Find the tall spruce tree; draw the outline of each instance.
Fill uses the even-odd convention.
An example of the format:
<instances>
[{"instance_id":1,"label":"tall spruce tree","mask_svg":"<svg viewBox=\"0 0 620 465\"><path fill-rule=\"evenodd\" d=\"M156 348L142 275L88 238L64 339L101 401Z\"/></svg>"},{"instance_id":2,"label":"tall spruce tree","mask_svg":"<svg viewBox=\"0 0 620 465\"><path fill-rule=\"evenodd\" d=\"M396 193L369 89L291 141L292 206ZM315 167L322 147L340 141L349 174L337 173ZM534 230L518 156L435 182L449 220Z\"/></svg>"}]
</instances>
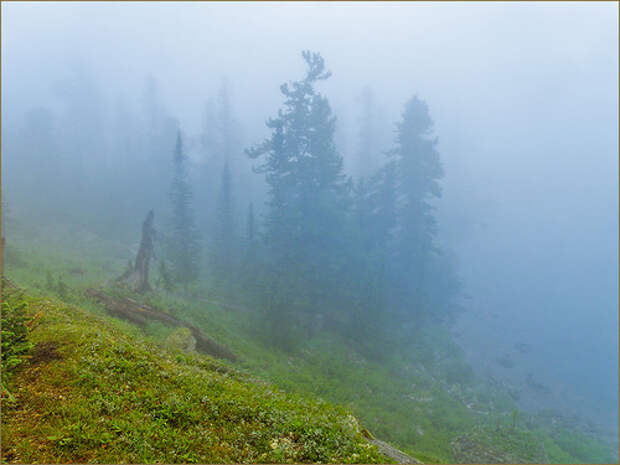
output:
<instances>
[{"instance_id":1,"label":"tall spruce tree","mask_svg":"<svg viewBox=\"0 0 620 465\"><path fill-rule=\"evenodd\" d=\"M398 275L395 281L399 286L399 293L407 303L407 313L413 307L418 314L424 313L424 299L425 287L428 283L426 273L432 254L436 249L434 242L437 230L433 209L432 199L441 197L439 181L444 174L437 148L437 138L433 136L433 125L426 103L417 97L413 97L406 103L401 122L397 124L396 146L391 152L397 164L399 179L398 188L400 199L396 269Z\"/></svg>"},{"instance_id":2,"label":"tall spruce tree","mask_svg":"<svg viewBox=\"0 0 620 465\"><path fill-rule=\"evenodd\" d=\"M305 51L301 54L309 67L306 76L303 80L280 86L285 97L284 108L280 110L277 118L268 119L267 125L272 131L271 137L246 153L252 158L263 157L264 161L256 170L266 174L266 180L270 188L266 229L266 236L269 247L283 258L316 257L315 252L320 256L332 253L325 250L325 241L335 240L336 227L342 224L343 211L347 201L348 186L343 173L343 159L337 151L333 140L335 123L328 100L314 90L314 84L318 81L327 79L332 73L325 71L324 59L317 53Z\"/></svg>"},{"instance_id":3,"label":"tall spruce tree","mask_svg":"<svg viewBox=\"0 0 620 465\"><path fill-rule=\"evenodd\" d=\"M192 206L192 190L188 179L187 166L187 159L184 153L181 134L178 130L173 160L173 176L170 193L171 207L172 216L168 241L168 256L174 277L177 282L183 285L186 291L189 283L197 279L199 272L199 256L200 252L199 235L195 225L194 212Z\"/></svg>"},{"instance_id":4,"label":"tall spruce tree","mask_svg":"<svg viewBox=\"0 0 620 465\"><path fill-rule=\"evenodd\" d=\"M313 88L317 82L328 78L332 74L326 70L321 54L304 51L302 55L308 68L303 80L281 85L280 89L285 98L284 104L277 117L268 120L267 125L271 130L271 136L261 144L246 151L251 158L261 158L263 163L257 168L258 172L265 173L269 191L268 209L265 227L265 241L275 265L274 269L276 282L271 303L272 308L285 306L288 311L328 308L325 304L334 294L337 271L345 265L341 253L347 243L342 233L348 203L350 186L343 175L343 161L334 144L335 121L328 100Z\"/></svg>"},{"instance_id":5,"label":"tall spruce tree","mask_svg":"<svg viewBox=\"0 0 620 465\"><path fill-rule=\"evenodd\" d=\"M219 194L217 199L216 214L215 237L215 245L214 256L216 268L216 274L225 280L230 279L236 254L235 248L236 234L234 220L234 206L232 192L231 175L228 161L225 161L222 171Z\"/></svg>"},{"instance_id":6,"label":"tall spruce tree","mask_svg":"<svg viewBox=\"0 0 620 465\"><path fill-rule=\"evenodd\" d=\"M199 190L197 194L201 200L201 212L200 224L209 234L214 243L214 255L217 251L217 237L219 233L218 216L219 201L222 182L222 173L226 163L231 177L238 179L243 172L242 162L247 164L247 160L240 160L243 155L241 136L241 126L234 116L228 82L224 79L216 97L209 99L205 107L200 142L204 158L199 174ZM236 194L243 195L243 191Z\"/></svg>"}]
</instances>

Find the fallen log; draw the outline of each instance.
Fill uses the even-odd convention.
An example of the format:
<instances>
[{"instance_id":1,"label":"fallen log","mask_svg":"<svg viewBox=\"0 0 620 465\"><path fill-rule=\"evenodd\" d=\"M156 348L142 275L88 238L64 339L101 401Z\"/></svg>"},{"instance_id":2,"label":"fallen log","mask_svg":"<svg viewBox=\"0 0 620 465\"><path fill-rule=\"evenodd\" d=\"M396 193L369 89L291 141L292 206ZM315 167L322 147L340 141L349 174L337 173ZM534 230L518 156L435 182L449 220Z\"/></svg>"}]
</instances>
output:
<instances>
[{"instance_id":1,"label":"fallen log","mask_svg":"<svg viewBox=\"0 0 620 465\"><path fill-rule=\"evenodd\" d=\"M227 348L219 344L208 337L198 328L169 314L146 305L137 302L130 298L122 298L111 296L97 289L90 288L85 291L85 295L92 298L103 305L111 315L130 321L135 324L143 326L149 321L159 321L171 327L185 327L189 329L196 341L196 349L202 352L215 357L236 361L235 355Z\"/></svg>"}]
</instances>

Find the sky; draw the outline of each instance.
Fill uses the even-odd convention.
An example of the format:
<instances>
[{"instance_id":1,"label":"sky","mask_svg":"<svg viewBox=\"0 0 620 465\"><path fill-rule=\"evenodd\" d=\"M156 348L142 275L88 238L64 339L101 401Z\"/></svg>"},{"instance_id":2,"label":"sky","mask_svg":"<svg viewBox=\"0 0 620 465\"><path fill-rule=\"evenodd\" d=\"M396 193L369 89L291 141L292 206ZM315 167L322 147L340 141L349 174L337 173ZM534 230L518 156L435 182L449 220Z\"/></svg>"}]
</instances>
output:
<instances>
[{"instance_id":1,"label":"sky","mask_svg":"<svg viewBox=\"0 0 620 465\"><path fill-rule=\"evenodd\" d=\"M339 120L339 145L346 154L354 153L359 107L357 98L365 85L372 88L388 135L392 132L406 100L416 94L428 103L444 168L443 197L437 204L441 243L456 254L469 310L459 322L467 355L481 369L521 386L529 372L566 395L566 402L587 407L602 422L618 425L618 4L614 2L299 2L47 3L10 2L2 4L2 131L21 125L25 112L34 106L59 107L56 82L74 74L89 77L96 85L99 101L110 107L121 104L138 107L146 76L156 77L166 107L188 133L199 132L205 100L216 92L225 77L230 84L234 110L244 127L247 144L257 143L266 133L264 122L280 105L279 84L301 77L304 67L299 54L303 48L321 52L334 76L319 87L329 99ZM498 367L494 360L523 340L535 347L534 355L521 358L513 371Z\"/></svg>"}]
</instances>

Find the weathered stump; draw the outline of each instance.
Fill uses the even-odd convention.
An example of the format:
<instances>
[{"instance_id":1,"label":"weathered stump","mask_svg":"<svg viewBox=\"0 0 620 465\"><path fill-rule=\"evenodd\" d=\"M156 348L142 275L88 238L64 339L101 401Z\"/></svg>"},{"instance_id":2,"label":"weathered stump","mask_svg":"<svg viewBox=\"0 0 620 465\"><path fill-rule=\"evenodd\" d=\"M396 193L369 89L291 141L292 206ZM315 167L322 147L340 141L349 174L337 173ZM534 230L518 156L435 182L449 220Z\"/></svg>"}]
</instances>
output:
<instances>
[{"instance_id":1,"label":"weathered stump","mask_svg":"<svg viewBox=\"0 0 620 465\"><path fill-rule=\"evenodd\" d=\"M153 226L154 214L151 209L147 215L142 227L142 234L139 248L134 264L130 262L128 270L117 280L129 283L134 290L139 293L143 293L151 290L148 280L150 261L154 255L153 250L153 241L155 234L155 230Z\"/></svg>"}]
</instances>

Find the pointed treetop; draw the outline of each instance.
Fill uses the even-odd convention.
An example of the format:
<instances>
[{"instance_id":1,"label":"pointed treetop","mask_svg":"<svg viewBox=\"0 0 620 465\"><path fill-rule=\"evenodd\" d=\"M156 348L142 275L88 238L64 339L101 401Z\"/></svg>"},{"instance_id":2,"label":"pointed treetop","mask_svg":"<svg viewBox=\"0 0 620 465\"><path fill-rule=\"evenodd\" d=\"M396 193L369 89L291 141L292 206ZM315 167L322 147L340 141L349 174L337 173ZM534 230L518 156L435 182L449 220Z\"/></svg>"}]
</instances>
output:
<instances>
[{"instance_id":1,"label":"pointed treetop","mask_svg":"<svg viewBox=\"0 0 620 465\"><path fill-rule=\"evenodd\" d=\"M313 52L306 50L302 52L303 59L307 62L309 68L305 79L307 82L311 82L319 80L323 80L327 79L332 75L331 71L325 71L325 65L323 57L317 52Z\"/></svg>"},{"instance_id":2,"label":"pointed treetop","mask_svg":"<svg viewBox=\"0 0 620 465\"><path fill-rule=\"evenodd\" d=\"M421 135L427 135L432 133L434 124L430 116L427 103L416 96L414 96L405 104L405 108L403 114L403 121L399 124L407 126L407 130L412 131L416 134Z\"/></svg>"}]
</instances>

